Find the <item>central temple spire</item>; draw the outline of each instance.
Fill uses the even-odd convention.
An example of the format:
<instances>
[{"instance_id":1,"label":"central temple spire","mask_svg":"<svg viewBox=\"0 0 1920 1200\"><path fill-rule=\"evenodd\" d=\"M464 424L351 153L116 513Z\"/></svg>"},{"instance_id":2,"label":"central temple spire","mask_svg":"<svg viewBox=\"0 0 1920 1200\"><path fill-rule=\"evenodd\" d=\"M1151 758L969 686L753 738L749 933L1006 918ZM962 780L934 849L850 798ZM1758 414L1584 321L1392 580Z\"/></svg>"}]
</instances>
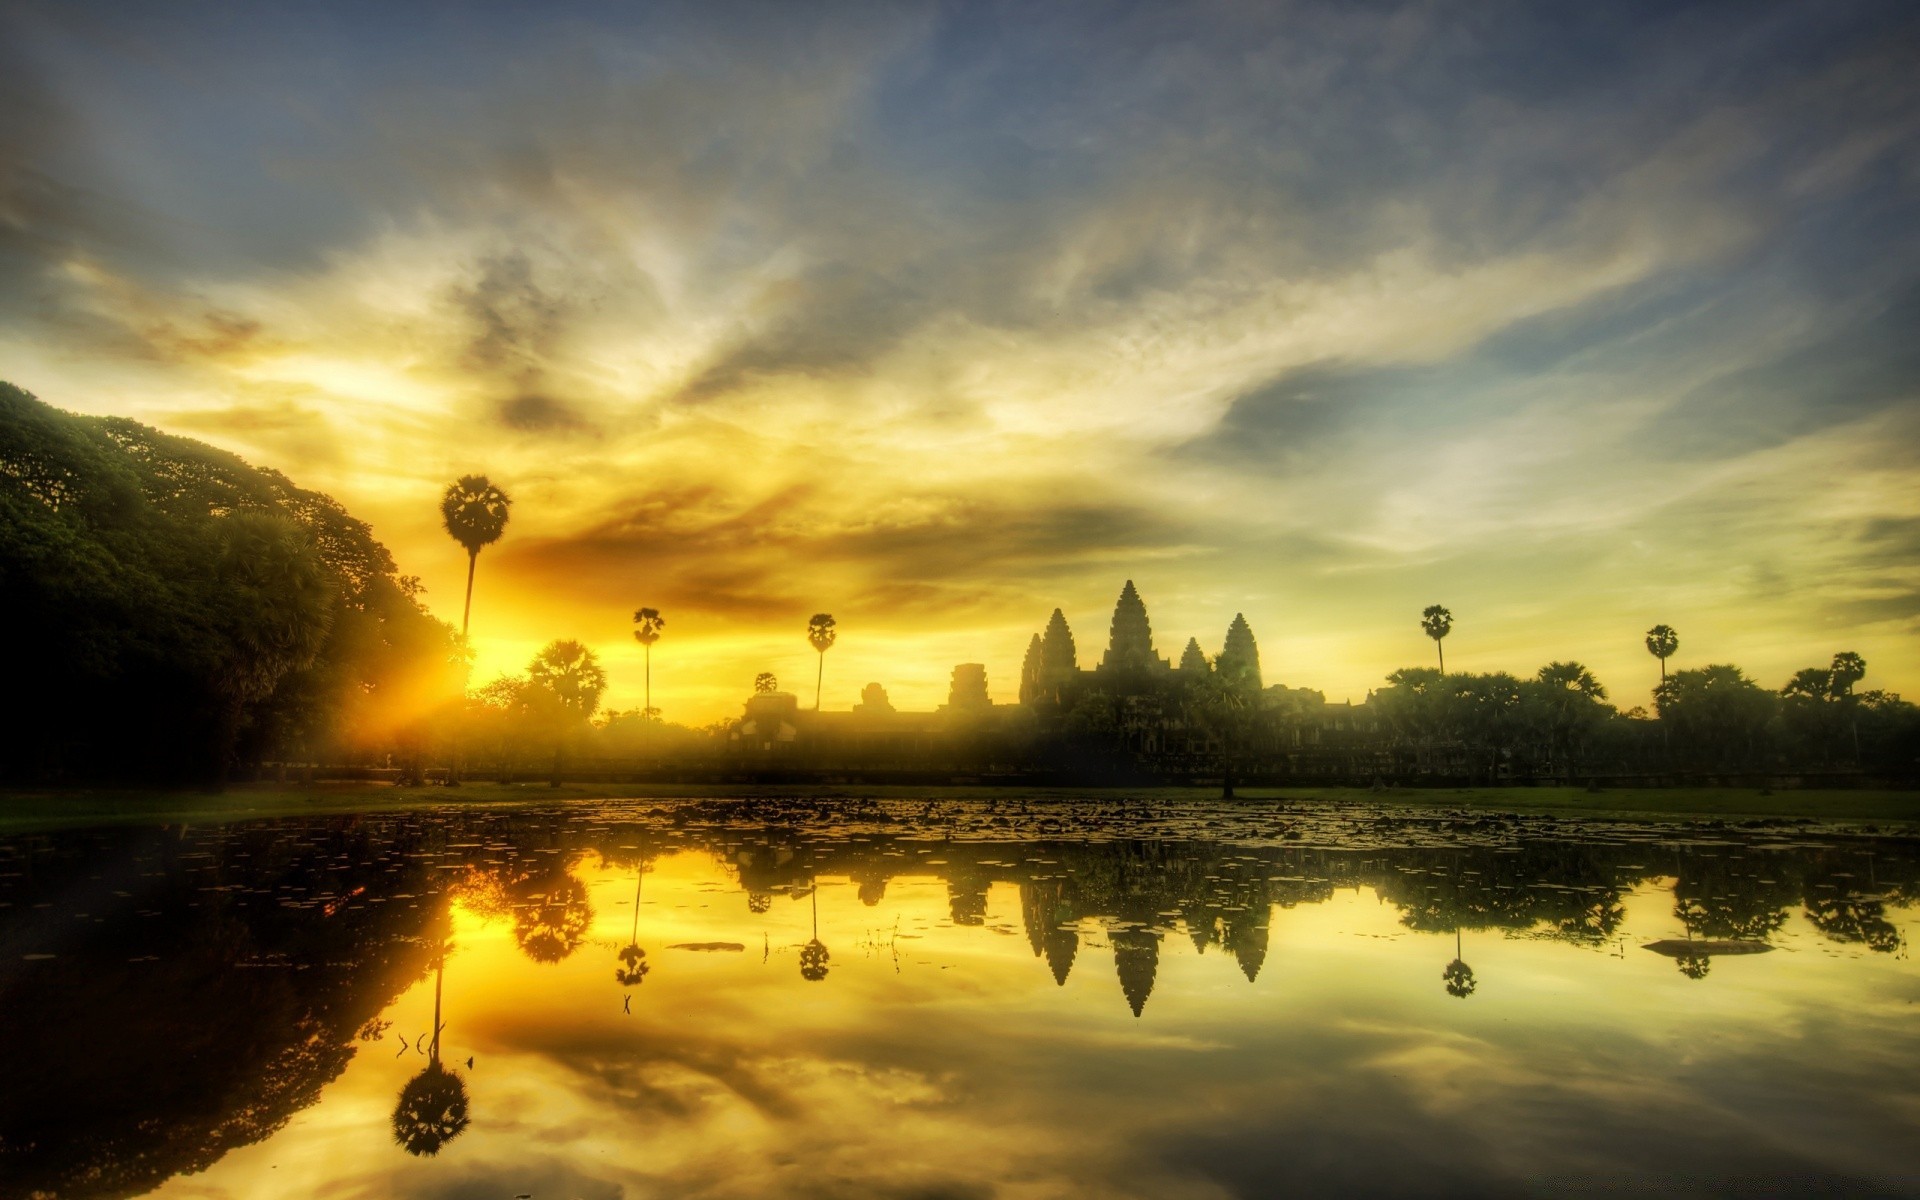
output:
<instances>
[{"instance_id":1,"label":"central temple spire","mask_svg":"<svg viewBox=\"0 0 1920 1200\"><path fill-rule=\"evenodd\" d=\"M1109 646L1101 664L1102 670L1129 673L1139 673L1164 664L1154 652L1150 627L1145 606L1132 581L1127 580L1116 604L1111 629Z\"/></svg>"}]
</instances>

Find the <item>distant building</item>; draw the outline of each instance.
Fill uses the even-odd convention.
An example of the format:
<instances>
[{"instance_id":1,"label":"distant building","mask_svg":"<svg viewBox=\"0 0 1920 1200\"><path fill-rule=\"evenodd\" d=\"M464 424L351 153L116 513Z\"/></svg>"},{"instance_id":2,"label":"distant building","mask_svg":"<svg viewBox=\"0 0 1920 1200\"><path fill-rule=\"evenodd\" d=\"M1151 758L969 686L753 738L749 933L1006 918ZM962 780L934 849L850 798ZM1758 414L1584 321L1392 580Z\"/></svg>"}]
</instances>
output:
<instances>
[{"instance_id":1,"label":"distant building","mask_svg":"<svg viewBox=\"0 0 1920 1200\"><path fill-rule=\"evenodd\" d=\"M1107 643L1096 667L1081 668L1073 632L1061 610L1055 608L1043 630L1031 636L1022 662L1017 704L993 704L983 663L962 663L953 667L946 704L929 713L896 710L881 683L868 683L851 711L805 711L792 694L768 690L749 698L727 737L735 753L798 767L821 769L880 767L973 771L990 762L1016 769L1060 755L1100 755L1135 769L1189 776L1218 770L1223 754L1289 775L1363 777L1371 770L1358 748L1375 740L1380 724L1370 706L1329 705L1320 692L1265 684L1255 633L1243 614L1234 614L1217 653L1210 659L1196 638L1188 638L1176 666L1157 650L1145 601L1129 579L1116 600ZM1246 716L1227 747L1217 714L1209 720L1208 706L1223 687L1244 697ZM770 674L756 684L774 687Z\"/></svg>"}]
</instances>

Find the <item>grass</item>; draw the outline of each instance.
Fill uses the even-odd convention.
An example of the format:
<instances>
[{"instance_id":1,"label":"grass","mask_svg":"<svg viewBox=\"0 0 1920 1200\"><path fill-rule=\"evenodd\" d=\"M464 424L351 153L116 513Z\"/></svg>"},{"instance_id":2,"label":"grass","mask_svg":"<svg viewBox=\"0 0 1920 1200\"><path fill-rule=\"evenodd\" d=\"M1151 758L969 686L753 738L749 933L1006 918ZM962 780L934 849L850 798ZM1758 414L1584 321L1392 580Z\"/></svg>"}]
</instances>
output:
<instances>
[{"instance_id":1,"label":"grass","mask_svg":"<svg viewBox=\"0 0 1920 1200\"><path fill-rule=\"evenodd\" d=\"M1089 789L1009 789L988 787L659 785L569 785L470 783L458 789L439 787L400 788L378 782L304 785L252 785L217 794L185 791L48 790L0 792L0 834L120 824L224 823L276 817L419 811L447 805L504 810L589 800L756 795L903 798L1150 799L1161 802L1217 800L1217 791L1207 788ZM1242 803L1321 801L1423 810L1454 809L1614 819L1810 819L1889 823L1920 823L1920 790L1784 790L1768 794L1749 788L1624 789L1590 793L1578 788L1514 788L1424 789L1396 788L1379 794L1358 788L1244 788L1238 794Z\"/></svg>"}]
</instances>

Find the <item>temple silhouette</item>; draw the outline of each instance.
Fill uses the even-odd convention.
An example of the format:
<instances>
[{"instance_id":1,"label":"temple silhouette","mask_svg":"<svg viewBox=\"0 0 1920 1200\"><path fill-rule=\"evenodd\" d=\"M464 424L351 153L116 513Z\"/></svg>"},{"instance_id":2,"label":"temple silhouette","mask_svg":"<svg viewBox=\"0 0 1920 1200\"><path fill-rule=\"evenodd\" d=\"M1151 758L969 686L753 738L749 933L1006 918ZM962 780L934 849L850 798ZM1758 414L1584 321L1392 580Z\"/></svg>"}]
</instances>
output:
<instances>
[{"instance_id":1,"label":"temple silhouette","mask_svg":"<svg viewBox=\"0 0 1920 1200\"><path fill-rule=\"evenodd\" d=\"M755 692L725 732L727 748L735 764L774 769L920 769L966 773L1049 773L1074 780L1219 774L1229 753L1293 775L1336 777L1367 772L1353 755L1381 723L1365 704L1329 703L1319 691L1264 683L1256 635L1243 614L1234 614L1213 657L1191 636L1175 662L1157 649L1146 604L1132 580L1125 581L1114 606L1105 649L1085 667L1066 614L1057 607L1026 647L1014 704L993 701L984 664L964 662L953 667L947 702L928 712L896 710L881 682L866 683L860 702L848 711L814 711L797 694L776 689ZM1239 731L1208 720L1194 697L1215 682L1249 698L1248 719Z\"/></svg>"}]
</instances>

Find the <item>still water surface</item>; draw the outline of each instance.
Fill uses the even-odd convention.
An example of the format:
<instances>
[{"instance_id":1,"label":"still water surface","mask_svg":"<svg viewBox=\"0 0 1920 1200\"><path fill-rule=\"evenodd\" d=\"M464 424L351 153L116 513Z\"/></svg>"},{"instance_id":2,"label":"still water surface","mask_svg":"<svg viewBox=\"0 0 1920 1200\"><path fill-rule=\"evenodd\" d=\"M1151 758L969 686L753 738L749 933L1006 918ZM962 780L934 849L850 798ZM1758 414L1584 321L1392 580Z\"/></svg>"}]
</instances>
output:
<instances>
[{"instance_id":1,"label":"still water surface","mask_svg":"<svg viewBox=\"0 0 1920 1200\"><path fill-rule=\"evenodd\" d=\"M1820 826L1645 826L1346 807L757 800L613 803L514 813L460 812L37 835L0 840L0 1195L223 1197L1210 1197L1294 1194L1534 1195L1572 1191L1920 1193L1920 974L1907 954L1920 882L1920 842Z\"/></svg>"}]
</instances>

